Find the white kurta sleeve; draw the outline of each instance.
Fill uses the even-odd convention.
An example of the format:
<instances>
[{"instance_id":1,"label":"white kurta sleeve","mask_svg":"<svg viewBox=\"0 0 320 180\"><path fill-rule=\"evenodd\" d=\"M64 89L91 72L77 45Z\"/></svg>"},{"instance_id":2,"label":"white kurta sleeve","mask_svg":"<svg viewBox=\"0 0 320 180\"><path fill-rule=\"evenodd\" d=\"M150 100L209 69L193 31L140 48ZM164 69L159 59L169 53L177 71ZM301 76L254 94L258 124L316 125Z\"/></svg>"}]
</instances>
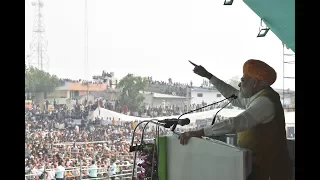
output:
<instances>
[{"instance_id":1,"label":"white kurta sleeve","mask_svg":"<svg viewBox=\"0 0 320 180\"><path fill-rule=\"evenodd\" d=\"M266 97L262 96L255 99L250 105L247 109L240 114L238 116L229 118L221 122L215 124L208 127L204 128L204 132L205 136L216 136L230 133L241 132L245 130L249 129L261 123L264 124L269 122L274 118L275 114L274 106L270 99Z\"/></svg>"},{"instance_id":2,"label":"white kurta sleeve","mask_svg":"<svg viewBox=\"0 0 320 180\"><path fill-rule=\"evenodd\" d=\"M233 100L231 104L240 108L245 109L248 103L249 103L249 99L243 98L240 97L240 91L236 89L230 85L224 82L218 78L213 75L210 81L215 87L225 98L229 97L233 94L234 94L239 97L238 98L234 100Z\"/></svg>"}]
</instances>

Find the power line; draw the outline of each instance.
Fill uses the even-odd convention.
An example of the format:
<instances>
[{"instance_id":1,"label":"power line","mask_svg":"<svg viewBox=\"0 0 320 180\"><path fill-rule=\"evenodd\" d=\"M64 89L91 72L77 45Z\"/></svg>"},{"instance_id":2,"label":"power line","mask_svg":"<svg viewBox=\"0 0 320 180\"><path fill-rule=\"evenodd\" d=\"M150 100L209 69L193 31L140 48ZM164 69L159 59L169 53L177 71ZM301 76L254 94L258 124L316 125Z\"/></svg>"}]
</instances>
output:
<instances>
[{"instance_id":1,"label":"power line","mask_svg":"<svg viewBox=\"0 0 320 180\"><path fill-rule=\"evenodd\" d=\"M89 80L88 73L88 64L89 66L88 61L88 15L87 0L85 0L85 15L84 19L85 21L85 25L84 29L85 27L84 44L84 49L85 47L84 52L84 78L87 80Z\"/></svg>"},{"instance_id":2,"label":"power line","mask_svg":"<svg viewBox=\"0 0 320 180\"><path fill-rule=\"evenodd\" d=\"M88 70L89 71L88 54L88 15L87 0L85 0L85 19L84 17L85 21L85 48L84 53L85 51L84 58L84 78L86 79L87 83L87 99L88 101L89 91L89 74Z\"/></svg>"}]
</instances>

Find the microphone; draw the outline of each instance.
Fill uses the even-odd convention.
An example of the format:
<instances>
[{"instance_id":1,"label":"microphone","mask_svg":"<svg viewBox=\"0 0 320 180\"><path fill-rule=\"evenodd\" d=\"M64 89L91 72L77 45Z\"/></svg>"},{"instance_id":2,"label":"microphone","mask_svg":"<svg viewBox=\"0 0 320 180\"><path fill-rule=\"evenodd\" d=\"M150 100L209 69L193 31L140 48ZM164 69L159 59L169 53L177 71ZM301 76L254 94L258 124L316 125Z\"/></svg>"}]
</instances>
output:
<instances>
[{"instance_id":1,"label":"microphone","mask_svg":"<svg viewBox=\"0 0 320 180\"><path fill-rule=\"evenodd\" d=\"M238 97L234 94L231 95L231 96L220 101L210 104L207 105L196 109L194 110L189 111L184 113L177 118L178 119L182 116L188 114L192 113L192 112L200 110L205 108L219 103L228 99L232 99L231 98L235 99ZM174 125L171 130L172 131L174 132L175 128L176 128L177 124L174 124Z\"/></svg>"},{"instance_id":2,"label":"microphone","mask_svg":"<svg viewBox=\"0 0 320 180\"><path fill-rule=\"evenodd\" d=\"M190 119L188 118L182 119L178 119L172 118L174 119L167 119L157 121L160 123L164 123L164 127L166 128L170 128L172 125L176 125L180 124L178 125L183 126L190 124Z\"/></svg>"},{"instance_id":3,"label":"microphone","mask_svg":"<svg viewBox=\"0 0 320 180\"><path fill-rule=\"evenodd\" d=\"M219 110L217 111L215 115L211 124L212 126L215 122L215 120L218 113L219 112L232 102L234 100L238 98L235 94L233 94L229 97L233 99L231 100L224 106Z\"/></svg>"}]
</instances>

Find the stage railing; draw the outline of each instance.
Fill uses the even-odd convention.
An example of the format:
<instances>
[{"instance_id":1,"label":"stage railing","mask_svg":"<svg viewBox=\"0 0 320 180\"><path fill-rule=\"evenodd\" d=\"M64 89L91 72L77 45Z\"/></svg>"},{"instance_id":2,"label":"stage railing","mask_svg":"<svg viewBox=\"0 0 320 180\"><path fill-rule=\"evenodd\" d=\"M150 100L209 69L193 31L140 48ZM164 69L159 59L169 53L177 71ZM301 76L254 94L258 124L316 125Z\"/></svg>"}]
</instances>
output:
<instances>
[{"instance_id":1,"label":"stage railing","mask_svg":"<svg viewBox=\"0 0 320 180\"><path fill-rule=\"evenodd\" d=\"M91 179L108 179L112 177L123 179L131 179L132 171L134 169L120 169L121 174L117 174L112 176L109 176L109 171L107 170L108 169L104 167L102 168L94 168L98 170L97 174L102 177L92 178L90 178ZM85 178L89 175L88 174L86 171L87 171L89 166L83 166L79 167L69 167L64 169L66 170L62 171L54 171L55 173L57 172L71 172L72 174L72 176L66 176L66 173L65 174L65 179L67 178L78 177L79 179L79 176L81 180L89 179L89 178ZM39 172L36 174L26 174L24 179L31 180L35 179L35 176L39 176L44 172ZM134 165L132 165L117 165L117 167L130 167ZM45 172L49 172L54 170L53 169L45 169ZM83 174L83 172L86 172L86 174ZM91 168L90 168L91 170L93 169ZM105 173L105 177L104 175Z\"/></svg>"}]
</instances>

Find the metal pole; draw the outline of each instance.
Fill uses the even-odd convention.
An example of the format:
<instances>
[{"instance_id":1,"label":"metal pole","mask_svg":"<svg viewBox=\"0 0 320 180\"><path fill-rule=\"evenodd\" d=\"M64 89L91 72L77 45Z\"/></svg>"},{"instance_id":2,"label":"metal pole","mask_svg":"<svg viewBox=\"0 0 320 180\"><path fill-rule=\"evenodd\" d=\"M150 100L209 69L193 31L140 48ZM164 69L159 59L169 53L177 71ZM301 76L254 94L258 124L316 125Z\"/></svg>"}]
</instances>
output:
<instances>
[{"instance_id":1,"label":"metal pole","mask_svg":"<svg viewBox=\"0 0 320 180\"><path fill-rule=\"evenodd\" d=\"M89 74L88 69L89 71L88 66L88 15L87 4L87 0L85 0L85 60L84 67L85 79L87 79L87 100L88 102L89 86Z\"/></svg>"},{"instance_id":2,"label":"metal pole","mask_svg":"<svg viewBox=\"0 0 320 180\"><path fill-rule=\"evenodd\" d=\"M44 166L44 180L46 180L46 166Z\"/></svg>"},{"instance_id":3,"label":"metal pole","mask_svg":"<svg viewBox=\"0 0 320 180\"><path fill-rule=\"evenodd\" d=\"M284 99L285 95L285 81L284 83L285 79L285 52L284 51L285 47L284 43L282 43L283 45L283 99L282 104L283 102L283 108L285 103L284 102L284 101L285 97Z\"/></svg>"},{"instance_id":4,"label":"metal pole","mask_svg":"<svg viewBox=\"0 0 320 180\"><path fill-rule=\"evenodd\" d=\"M67 149L67 145L65 145L64 149L64 153L63 158L66 157Z\"/></svg>"},{"instance_id":5,"label":"metal pole","mask_svg":"<svg viewBox=\"0 0 320 180\"><path fill-rule=\"evenodd\" d=\"M82 166L81 157L79 155L80 168L80 180L82 180Z\"/></svg>"},{"instance_id":6,"label":"metal pole","mask_svg":"<svg viewBox=\"0 0 320 180\"><path fill-rule=\"evenodd\" d=\"M191 92L191 88L188 86L187 85L186 92L187 94L186 95L187 99L186 97L187 101L187 111L190 111L191 97L190 96Z\"/></svg>"},{"instance_id":7,"label":"metal pole","mask_svg":"<svg viewBox=\"0 0 320 180\"><path fill-rule=\"evenodd\" d=\"M87 103L88 101L89 89L89 81L87 84Z\"/></svg>"},{"instance_id":8,"label":"metal pole","mask_svg":"<svg viewBox=\"0 0 320 180\"><path fill-rule=\"evenodd\" d=\"M38 11L38 30L37 28L38 32L38 41L37 52L38 68L38 69L42 70L40 63L40 38L41 36L40 31L41 33L40 28L40 16L41 18L40 14L41 16L40 7L40 2L39 0L37 4L38 6L37 5Z\"/></svg>"}]
</instances>

